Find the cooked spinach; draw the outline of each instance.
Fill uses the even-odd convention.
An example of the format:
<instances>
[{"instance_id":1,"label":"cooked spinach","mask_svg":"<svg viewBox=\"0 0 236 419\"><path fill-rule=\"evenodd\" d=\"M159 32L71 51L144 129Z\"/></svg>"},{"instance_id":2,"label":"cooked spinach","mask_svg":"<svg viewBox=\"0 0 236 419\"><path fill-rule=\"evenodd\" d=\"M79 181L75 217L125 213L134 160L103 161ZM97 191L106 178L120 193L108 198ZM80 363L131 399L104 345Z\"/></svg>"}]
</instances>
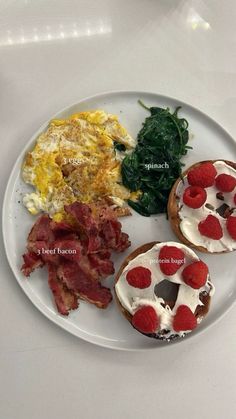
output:
<instances>
[{"instance_id":1,"label":"cooked spinach","mask_svg":"<svg viewBox=\"0 0 236 419\"><path fill-rule=\"evenodd\" d=\"M172 114L169 108L152 107L148 108L140 101L138 102L149 111L151 115L145 119L143 126L138 135L137 140L137 145L134 151L124 158L121 169L123 184L132 191L142 190L142 194L138 201L128 201L129 205L138 212L145 216L166 212L167 203L169 194L174 182L182 173L182 168L183 164L180 160L187 152L191 147L187 146L189 138L188 123L186 119L177 117L180 107L177 107Z\"/></svg>"}]
</instances>

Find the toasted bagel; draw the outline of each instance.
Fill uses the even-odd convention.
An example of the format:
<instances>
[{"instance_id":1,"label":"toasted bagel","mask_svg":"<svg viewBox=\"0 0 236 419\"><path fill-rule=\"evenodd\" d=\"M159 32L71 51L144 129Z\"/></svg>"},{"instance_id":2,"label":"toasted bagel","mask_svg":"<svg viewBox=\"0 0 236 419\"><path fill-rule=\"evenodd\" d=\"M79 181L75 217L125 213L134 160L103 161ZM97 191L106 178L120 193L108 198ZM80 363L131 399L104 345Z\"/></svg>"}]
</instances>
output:
<instances>
[{"instance_id":1,"label":"toasted bagel","mask_svg":"<svg viewBox=\"0 0 236 419\"><path fill-rule=\"evenodd\" d=\"M171 190L169 197L167 209L168 216L172 229L180 241L186 245L191 247L199 251L210 254L215 253L227 253L233 251L227 249L220 252L213 252L209 251L206 247L194 244L189 240L187 239L181 230L180 225L182 221L179 214L180 210L179 205L178 207L178 202L180 198L177 194L177 190L179 185L183 180L179 177L174 184ZM187 175L189 171L199 166L204 163L208 163L223 162L229 166L236 170L236 163L226 160L219 159L217 160L210 160L198 162L194 164L190 167L181 175L183 179Z\"/></svg>"},{"instance_id":2,"label":"toasted bagel","mask_svg":"<svg viewBox=\"0 0 236 419\"><path fill-rule=\"evenodd\" d=\"M115 299L117 303L119 309L132 326L132 318L133 316L122 304L117 293L116 286L121 277L123 272L129 263L133 260L138 256L149 251L154 246L162 243L157 241L144 244L136 249L129 255L126 258L121 265L119 270L116 275L115 280L115 289L114 287L115 295ZM209 276L208 280L210 285L208 293L205 289L199 292L199 299L202 303L197 305L195 310L193 314L199 324L204 317L205 317L209 310L210 303L211 299L211 290L214 288L211 283ZM162 330L161 333L146 333L140 332L144 335L161 340L169 341L176 338L180 337L179 334L175 333L168 334L167 338ZM169 306L173 308L175 304L175 301L165 300L165 306L169 305ZM167 278L163 273L163 280ZM178 245L182 247L181 243L175 243ZM194 254L197 261L199 258ZM195 253L190 249L188 250ZM182 334L183 337L185 334ZM171 242L167 242L167 244ZM183 244L183 248L185 247ZM162 244L165 245L165 243Z\"/></svg>"}]
</instances>

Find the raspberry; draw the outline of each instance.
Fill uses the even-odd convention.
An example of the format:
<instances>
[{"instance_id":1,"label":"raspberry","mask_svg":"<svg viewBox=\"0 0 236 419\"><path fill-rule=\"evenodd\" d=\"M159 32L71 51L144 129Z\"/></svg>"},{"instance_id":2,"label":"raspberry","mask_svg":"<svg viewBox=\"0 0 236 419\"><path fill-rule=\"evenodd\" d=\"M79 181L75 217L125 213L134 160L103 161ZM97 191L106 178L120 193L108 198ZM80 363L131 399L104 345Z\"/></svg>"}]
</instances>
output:
<instances>
[{"instance_id":1,"label":"raspberry","mask_svg":"<svg viewBox=\"0 0 236 419\"><path fill-rule=\"evenodd\" d=\"M205 236L214 240L219 240L223 235L223 231L219 221L216 217L212 215L208 215L206 219L198 223L198 229L201 235Z\"/></svg>"},{"instance_id":2,"label":"raspberry","mask_svg":"<svg viewBox=\"0 0 236 419\"><path fill-rule=\"evenodd\" d=\"M197 322L196 318L188 306L184 305L180 305L177 310L176 314L173 320L173 328L176 332L183 331L192 330L197 327Z\"/></svg>"},{"instance_id":3,"label":"raspberry","mask_svg":"<svg viewBox=\"0 0 236 419\"><path fill-rule=\"evenodd\" d=\"M157 330L159 326L159 319L155 310L152 306L142 306L142 307L138 309L135 313L132 318L132 325L141 332L146 333L155 333Z\"/></svg>"},{"instance_id":4,"label":"raspberry","mask_svg":"<svg viewBox=\"0 0 236 419\"><path fill-rule=\"evenodd\" d=\"M130 285L136 288L138 288L143 289L149 287L151 283L151 271L148 269L141 266L139 266L134 268L127 272L126 279L129 284Z\"/></svg>"},{"instance_id":5,"label":"raspberry","mask_svg":"<svg viewBox=\"0 0 236 419\"><path fill-rule=\"evenodd\" d=\"M215 180L215 184L218 190L219 190L222 192L232 192L236 185L236 178L233 177L233 176L226 174L221 174L217 176Z\"/></svg>"},{"instance_id":6,"label":"raspberry","mask_svg":"<svg viewBox=\"0 0 236 419\"><path fill-rule=\"evenodd\" d=\"M185 267L183 271L182 272L182 276L185 283L195 289L198 289L205 285L209 271L207 265L202 261L196 261Z\"/></svg>"},{"instance_id":7,"label":"raspberry","mask_svg":"<svg viewBox=\"0 0 236 419\"><path fill-rule=\"evenodd\" d=\"M217 172L213 164L209 162L205 163L202 163L201 165L194 168L188 172L187 177L189 184L193 186L199 186L203 188L205 188L213 185L214 184L214 180L216 176Z\"/></svg>"},{"instance_id":8,"label":"raspberry","mask_svg":"<svg viewBox=\"0 0 236 419\"><path fill-rule=\"evenodd\" d=\"M234 203L236 206L236 193L234 196Z\"/></svg>"},{"instance_id":9,"label":"raspberry","mask_svg":"<svg viewBox=\"0 0 236 419\"><path fill-rule=\"evenodd\" d=\"M234 216L230 216L227 218L226 225L227 229L231 237L235 240L236 240L236 217Z\"/></svg>"},{"instance_id":10,"label":"raspberry","mask_svg":"<svg viewBox=\"0 0 236 419\"><path fill-rule=\"evenodd\" d=\"M207 196L205 189L202 188L198 186L190 186L185 189L183 197L183 201L188 207L196 209L197 208L199 208L205 203Z\"/></svg>"},{"instance_id":11,"label":"raspberry","mask_svg":"<svg viewBox=\"0 0 236 419\"><path fill-rule=\"evenodd\" d=\"M174 246L170 246L164 245L161 249L159 253L159 262L160 270L161 270L163 274L170 276L170 275L174 275L183 264L184 264L185 260L185 256L182 250Z\"/></svg>"}]
</instances>

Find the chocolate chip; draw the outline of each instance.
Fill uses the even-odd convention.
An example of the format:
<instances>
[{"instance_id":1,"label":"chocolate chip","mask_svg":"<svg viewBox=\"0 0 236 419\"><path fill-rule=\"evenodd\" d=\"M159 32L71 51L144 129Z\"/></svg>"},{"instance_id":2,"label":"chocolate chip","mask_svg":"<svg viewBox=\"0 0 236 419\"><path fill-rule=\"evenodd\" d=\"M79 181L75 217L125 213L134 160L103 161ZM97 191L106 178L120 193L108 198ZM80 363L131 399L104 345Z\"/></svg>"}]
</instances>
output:
<instances>
[{"instance_id":1,"label":"chocolate chip","mask_svg":"<svg viewBox=\"0 0 236 419\"><path fill-rule=\"evenodd\" d=\"M214 208L211 204L207 203L206 202L205 207L211 210L214 210Z\"/></svg>"},{"instance_id":2,"label":"chocolate chip","mask_svg":"<svg viewBox=\"0 0 236 419\"><path fill-rule=\"evenodd\" d=\"M230 208L232 209L229 208L227 209L226 210L224 214L224 218L227 218L233 213L234 209Z\"/></svg>"},{"instance_id":3,"label":"chocolate chip","mask_svg":"<svg viewBox=\"0 0 236 419\"><path fill-rule=\"evenodd\" d=\"M217 199L224 201L224 196L222 192L217 192L216 195Z\"/></svg>"},{"instance_id":4,"label":"chocolate chip","mask_svg":"<svg viewBox=\"0 0 236 419\"><path fill-rule=\"evenodd\" d=\"M230 214L231 215L233 211L233 209L229 209L231 208L226 204L222 204L221 206L216 209L216 211L220 216L224 218L228 218Z\"/></svg>"}]
</instances>

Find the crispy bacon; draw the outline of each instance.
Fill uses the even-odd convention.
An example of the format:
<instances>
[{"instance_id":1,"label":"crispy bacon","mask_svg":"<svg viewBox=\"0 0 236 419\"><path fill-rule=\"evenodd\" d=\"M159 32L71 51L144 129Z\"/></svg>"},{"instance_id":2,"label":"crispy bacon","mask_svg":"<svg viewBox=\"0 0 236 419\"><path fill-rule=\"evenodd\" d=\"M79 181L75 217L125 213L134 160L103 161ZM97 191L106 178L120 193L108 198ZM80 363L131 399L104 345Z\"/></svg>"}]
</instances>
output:
<instances>
[{"instance_id":1,"label":"crispy bacon","mask_svg":"<svg viewBox=\"0 0 236 419\"><path fill-rule=\"evenodd\" d=\"M82 248L81 244L79 240L71 240L66 239L62 240L57 240L52 243L51 248L56 250L57 254L63 257L72 261L79 261L81 257Z\"/></svg>"},{"instance_id":2,"label":"crispy bacon","mask_svg":"<svg viewBox=\"0 0 236 419\"><path fill-rule=\"evenodd\" d=\"M26 277L30 276L30 275L36 268L41 267L45 264L44 263L39 255L36 254L32 252L29 252L23 255L24 263L21 269L23 273Z\"/></svg>"},{"instance_id":3,"label":"crispy bacon","mask_svg":"<svg viewBox=\"0 0 236 419\"><path fill-rule=\"evenodd\" d=\"M116 244L116 249L112 249L115 250L118 252L122 252L128 248L131 244L129 237L127 233L121 232L117 245Z\"/></svg>"},{"instance_id":4,"label":"crispy bacon","mask_svg":"<svg viewBox=\"0 0 236 419\"><path fill-rule=\"evenodd\" d=\"M58 264L60 260L59 255L55 252L54 251L54 247L53 242L41 241L30 241L29 243L28 241L27 249L32 252L34 252L40 256L44 263L51 263Z\"/></svg>"},{"instance_id":5,"label":"crispy bacon","mask_svg":"<svg viewBox=\"0 0 236 419\"><path fill-rule=\"evenodd\" d=\"M47 264L48 270L48 283L51 290L52 291L57 308L60 314L64 315L68 315L70 310L77 309L79 304L78 301L78 296L72 291L67 289L63 283L60 280L57 275L57 267L54 265L49 263Z\"/></svg>"},{"instance_id":6,"label":"crispy bacon","mask_svg":"<svg viewBox=\"0 0 236 419\"><path fill-rule=\"evenodd\" d=\"M128 235L121 231L121 225L112 210L108 210L102 205L95 210L95 203L92 210L87 204L77 202L64 207L67 213L73 216L75 224L71 225L64 221L57 223L45 215L40 216L29 233L27 245L28 253L23 256L24 260L22 271L28 277L34 269L45 264L48 268L49 276L48 282L54 296L55 302L59 312L64 315L68 315L69 311L78 307L78 297L90 302L101 308L105 308L113 298L110 289L101 285L100 280L114 273L114 266L111 257L111 251L124 251L130 244Z\"/></svg>"},{"instance_id":7,"label":"crispy bacon","mask_svg":"<svg viewBox=\"0 0 236 419\"><path fill-rule=\"evenodd\" d=\"M69 232L73 232L74 230L73 226L72 226L66 222L62 221L60 222L56 222L52 220L51 219L50 226L50 227L54 234L59 233L59 235L62 235L64 233L68 234Z\"/></svg>"},{"instance_id":8,"label":"crispy bacon","mask_svg":"<svg viewBox=\"0 0 236 419\"><path fill-rule=\"evenodd\" d=\"M80 202L74 202L73 204L65 206L65 211L69 214L73 216L79 225L83 227L88 233L92 227L97 225L96 224L96 223L92 216L92 212L91 208L87 205Z\"/></svg>"},{"instance_id":9,"label":"crispy bacon","mask_svg":"<svg viewBox=\"0 0 236 419\"><path fill-rule=\"evenodd\" d=\"M28 240L27 246L27 250L30 252L33 252L37 254L41 254L42 253L42 249L48 249L49 247L48 242L44 240L38 240L32 241L34 240Z\"/></svg>"},{"instance_id":10,"label":"crispy bacon","mask_svg":"<svg viewBox=\"0 0 236 419\"><path fill-rule=\"evenodd\" d=\"M88 289L85 291L81 291L79 294L80 298L85 300L92 304L96 305L99 308L103 309L107 308L107 307L112 300L112 295L110 289L103 286L99 283L98 284L96 288L93 286Z\"/></svg>"},{"instance_id":11,"label":"crispy bacon","mask_svg":"<svg viewBox=\"0 0 236 419\"><path fill-rule=\"evenodd\" d=\"M121 229L121 223L118 221L113 219L109 219L107 220L103 220L101 224L100 235L102 239L103 246L106 248L121 252L123 251L130 246L130 243L129 238L127 234L122 232Z\"/></svg>"},{"instance_id":12,"label":"crispy bacon","mask_svg":"<svg viewBox=\"0 0 236 419\"><path fill-rule=\"evenodd\" d=\"M100 249L98 253L97 251L97 255L99 255L100 259L110 259L111 255L111 251L107 249L101 249L101 251Z\"/></svg>"},{"instance_id":13,"label":"crispy bacon","mask_svg":"<svg viewBox=\"0 0 236 419\"><path fill-rule=\"evenodd\" d=\"M79 265L73 262L68 261L64 261L60 265L57 272L58 276L66 286L70 290L79 294L79 296L91 302L100 308L105 308L109 303L112 299L112 295L110 289L105 287L101 285L99 281L91 281L89 274L85 272Z\"/></svg>"},{"instance_id":14,"label":"crispy bacon","mask_svg":"<svg viewBox=\"0 0 236 419\"><path fill-rule=\"evenodd\" d=\"M93 254L89 254L88 257L92 267L95 268L98 273L101 277L105 277L105 278L109 275L115 274L114 273L115 271L114 266L112 261L106 258L101 258L99 253L95 253Z\"/></svg>"},{"instance_id":15,"label":"crispy bacon","mask_svg":"<svg viewBox=\"0 0 236 419\"><path fill-rule=\"evenodd\" d=\"M91 209L88 205L78 202L74 202L74 203L65 207L66 212L74 217L77 223L83 245L86 246L88 253L98 251L101 245L101 240L98 233L99 233L97 223L95 219L93 218Z\"/></svg>"},{"instance_id":16,"label":"crispy bacon","mask_svg":"<svg viewBox=\"0 0 236 419\"><path fill-rule=\"evenodd\" d=\"M40 241L46 241L50 242L54 239L54 235L51 229L51 228L50 224L51 220L48 215L41 215L43 216L39 217L33 226L30 232L28 237L28 241L33 241L31 242Z\"/></svg>"},{"instance_id":17,"label":"crispy bacon","mask_svg":"<svg viewBox=\"0 0 236 419\"><path fill-rule=\"evenodd\" d=\"M71 225L66 222L58 222L58 223L52 220L51 219L50 226L54 235L54 238L57 240L78 240L78 232L75 231L75 227Z\"/></svg>"}]
</instances>

